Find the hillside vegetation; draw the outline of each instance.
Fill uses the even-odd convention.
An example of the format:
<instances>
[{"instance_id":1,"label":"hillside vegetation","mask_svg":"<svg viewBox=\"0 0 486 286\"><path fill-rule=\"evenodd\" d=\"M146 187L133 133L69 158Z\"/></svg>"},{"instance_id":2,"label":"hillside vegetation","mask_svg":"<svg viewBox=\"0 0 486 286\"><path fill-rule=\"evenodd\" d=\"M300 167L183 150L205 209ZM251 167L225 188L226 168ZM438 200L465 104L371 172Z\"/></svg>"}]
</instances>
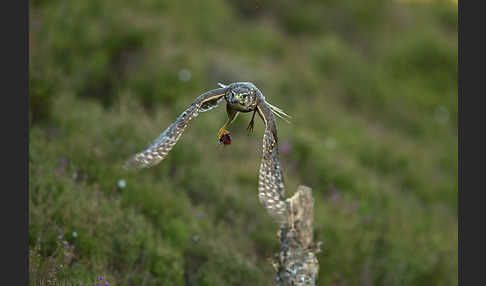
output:
<instances>
[{"instance_id":1,"label":"hillside vegetation","mask_svg":"<svg viewBox=\"0 0 486 286\"><path fill-rule=\"evenodd\" d=\"M286 184L286 196L292 195L299 183L312 187L315 200L315 241L322 241L318 285L457 285L457 226L457 7L449 1L403 2L379 0L361 1L344 0L308 1L231 0L183 1L151 0L130 1L120 0L48 1L30 0L30 73L29 232L31 285L91 285L99 281L115 285L271 285L275 273L269 260L279 247L276 235L278 228L257 200L257 174L260 163L263 124L258 117L252 137L245 134L251 114L241 114L230 127L234 142L229 146L218 145L216 134L227 118L224 106L197 116L165 160L153 168L131 171L122 168L123 162L159 135L200 93L217 87L217 82L252 81L264 94L268 101L292 115L291 125L278 119L280 157Z\"/></svg>"}]
</instances>

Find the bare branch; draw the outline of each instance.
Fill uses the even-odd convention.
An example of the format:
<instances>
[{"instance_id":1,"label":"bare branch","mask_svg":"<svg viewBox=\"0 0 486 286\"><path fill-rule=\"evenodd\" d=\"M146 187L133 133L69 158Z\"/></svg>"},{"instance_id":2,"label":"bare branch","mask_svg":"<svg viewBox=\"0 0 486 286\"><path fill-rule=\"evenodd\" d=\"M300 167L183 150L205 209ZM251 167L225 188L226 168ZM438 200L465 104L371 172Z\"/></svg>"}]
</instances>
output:
<instances>
[{"instance_id":1,"label":"bare branch","mask_svg":"<svg viewBox=\"0 0 486 286\"><path fill-rule=\"evenodd\" d=\"M319 267L318 261L316 255L320 250L320 243L313 244L313 227L314 201L311 188L302 185L298 187L296 194L285 201L289 204L290 213L287 219L287 223L283 224L278 235L281 241L280 252L274 257L274 265L277 270L276 285L281 286L294 285L298 286L303 285L314 285L317 278Z\"/></svg>"}]
</instances>

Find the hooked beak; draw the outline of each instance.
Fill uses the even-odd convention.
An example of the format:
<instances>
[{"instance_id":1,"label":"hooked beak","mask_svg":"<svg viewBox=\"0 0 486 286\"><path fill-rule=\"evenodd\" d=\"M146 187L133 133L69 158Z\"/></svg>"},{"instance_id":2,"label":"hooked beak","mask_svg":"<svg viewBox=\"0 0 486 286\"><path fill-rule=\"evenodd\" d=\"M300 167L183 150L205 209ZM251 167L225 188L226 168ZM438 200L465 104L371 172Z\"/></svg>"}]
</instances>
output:
<instances>
[{"instance_id":1,"label":"hooked beak","mask_svg":"<svg viewBox=\"0 0 486 286\"><path fill-rule=\"evenodd\" d=\"M237 103L238 102L238 98L235 96L233 96L232 99L232 103Z\"/></svg>"}]
</instances>

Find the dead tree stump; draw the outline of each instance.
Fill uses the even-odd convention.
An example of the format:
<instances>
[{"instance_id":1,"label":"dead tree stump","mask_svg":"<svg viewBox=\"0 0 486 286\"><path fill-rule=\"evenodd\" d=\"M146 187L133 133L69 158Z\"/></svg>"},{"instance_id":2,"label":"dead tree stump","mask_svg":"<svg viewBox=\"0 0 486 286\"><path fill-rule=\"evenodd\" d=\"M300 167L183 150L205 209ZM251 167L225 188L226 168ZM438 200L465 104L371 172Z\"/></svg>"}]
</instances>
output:
<instances>
[{"instance_id":1,"label":"dead tree stump","mask_svg":"<svg viewBox=\"0 0 486 286\"><path fill-rule=\"evenodd\" d=\"M318 275L319 265L316 255L320 250L320 242L316 244L313 241L313 227L314 201L311 188L300 185L294 195L286 201L291 211L286 223L282 224L281 230L277 233L281 243L279 253L274 256L273 264L277 271L275 282L278 286L292 286L314 285Z\"/></svg>"}]
</instances>

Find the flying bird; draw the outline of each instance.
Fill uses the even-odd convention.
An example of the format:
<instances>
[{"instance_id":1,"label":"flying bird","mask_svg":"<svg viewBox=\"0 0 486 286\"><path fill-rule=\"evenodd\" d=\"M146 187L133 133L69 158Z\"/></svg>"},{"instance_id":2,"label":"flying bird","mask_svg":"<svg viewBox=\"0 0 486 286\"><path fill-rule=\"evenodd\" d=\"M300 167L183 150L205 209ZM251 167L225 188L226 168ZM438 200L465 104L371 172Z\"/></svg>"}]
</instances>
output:
<instances>
[{"instance_id":1,"label":"flying bird","mask_svg":"<svg viewBox=\"0 0 486 286\"><path fill-rule=\"evenodd\" d=\"M249 136L253 131L255 114L258 114L265 124L265 129L263 139L263 154L259 171L258 184L258 194L259 200L267 210L271 216L282 222L289 214L289 206L285 200L283 176L280 166L278 152L278 140L275 115L287 121L284 117L291 118L285 112L267 102L261 91L252 82L236 82L228 85L217 83L220 87L201 94L165 131L143 150L130 158L125 164L126 168L134 169L154 166L164 159L180 138L191 119L195 118L199 112L205 112L217 107L222 101L226 101L227 121L219 131L217 135L218 140L226 145L231 143L231 134L227 129L240 112L245 113L254 112L247 128Z\"/></svg>"}]
</instances>

